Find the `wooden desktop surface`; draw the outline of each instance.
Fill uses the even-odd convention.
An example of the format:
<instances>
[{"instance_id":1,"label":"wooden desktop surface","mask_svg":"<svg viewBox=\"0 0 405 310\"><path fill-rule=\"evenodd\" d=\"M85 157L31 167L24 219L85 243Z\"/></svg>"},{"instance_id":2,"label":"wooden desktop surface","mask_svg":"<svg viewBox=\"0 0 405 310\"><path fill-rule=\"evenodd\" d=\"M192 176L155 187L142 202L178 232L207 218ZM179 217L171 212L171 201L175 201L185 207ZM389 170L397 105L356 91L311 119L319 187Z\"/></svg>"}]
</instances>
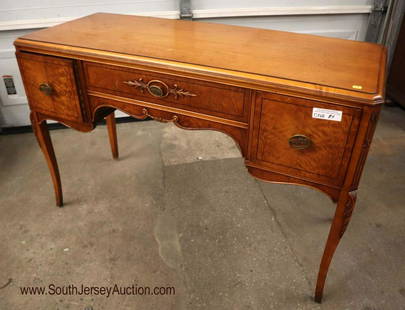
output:
<instances>
[{"instance_id":1,"label":"wooden desktop surface","mask_svg":"<svg viewBox=\"0 0 405 310\"><path fill-rule=\"evenodd\" d=\"M321 86L371 94L377 94L381 88L379 78L384 51L382 46L370 43L277 31L200 22L192 22L146 17L100 13L92 15L23 36L21 39L56 44L63 50L68 46L119 53L128 57L139 56L228 70L262 76L279 78Z\"/></svg>"},{"instance_id":2,"label":"wooden desktop surface","mask_svg":"<svg viewBox=\"0 0 405 310\"><path fill-rule=\"evenodd\" d=\"M150 117L158 121L171 122L182 128L218 130L231 136L239 146L249 173L255 177L266 181L310 186L327 194L337 205L319 270L314 300L321 302L327 273L335 250L349 223L356 201L356 193L382 104L384 100L386 51L383 46L361 42L276 31L199 22L100 13L23 36L15 41L16 53L30 106L33 129L48 164L54 186L57 205L63 206L62 187L57 163L46 121L55 120L81 131L91 131L102 118L106 118L113 158L118 158L117 136L113 111L118 109L140 119Z\"/></svg>"}]
</instances>

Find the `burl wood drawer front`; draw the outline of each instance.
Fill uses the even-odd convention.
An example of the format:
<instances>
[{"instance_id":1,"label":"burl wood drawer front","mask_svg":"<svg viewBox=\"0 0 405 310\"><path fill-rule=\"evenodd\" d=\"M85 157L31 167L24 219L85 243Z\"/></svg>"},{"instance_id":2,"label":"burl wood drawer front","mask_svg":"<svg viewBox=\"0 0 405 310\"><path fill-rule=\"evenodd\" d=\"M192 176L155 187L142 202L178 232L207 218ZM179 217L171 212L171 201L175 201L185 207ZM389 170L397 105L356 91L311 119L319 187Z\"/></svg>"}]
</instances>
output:
<instances>
[{"instance_id":1,"label":"burl wood drawer front","mask_svg":"<svg viewBox=\"0 0 405 310\"><path fill-rule=\"evenodd\" d=\"M48 115L72 121L82 121L82 117L77 89L76 84L72 60L62 58L18 52L17 57L29 103L32 110L41 112Z\"/></svg>"},{"instance_id":2,"label":"burl wood drawer front","mask_svg":"<svg viewBox=\"0 0 405 310\"><path fill-rule=\"evenodd\" d=\"M87 87L90 90L121 96L158 104L226 118L241 121L247 122L248 116L248 91L241 88L198 80L139 70L114 66L110 66L88 62L84 64Z\"/></svg>"},{"instance_id":3,"label":"burl wood drawer front","mask_svg":"<svg viewBox=\"0 0 405 310\"><path fill-rule=\"evenodd\" d=\"M257 138L255 146L254 160L276 171L292 176L327 185L341 185L344 179L357 131L361 113L360 109L346 107L280 95L260 93L257 97L255 111L255 115L261 115L261 120L257 120L254 134ZM313 116L314 108L330 110L335 116L335 120L329 120L328 110L324 115L327 119L319 119L319 114ZM341 111L341 120L338 119Z\"/></svg>"}]
</instances>

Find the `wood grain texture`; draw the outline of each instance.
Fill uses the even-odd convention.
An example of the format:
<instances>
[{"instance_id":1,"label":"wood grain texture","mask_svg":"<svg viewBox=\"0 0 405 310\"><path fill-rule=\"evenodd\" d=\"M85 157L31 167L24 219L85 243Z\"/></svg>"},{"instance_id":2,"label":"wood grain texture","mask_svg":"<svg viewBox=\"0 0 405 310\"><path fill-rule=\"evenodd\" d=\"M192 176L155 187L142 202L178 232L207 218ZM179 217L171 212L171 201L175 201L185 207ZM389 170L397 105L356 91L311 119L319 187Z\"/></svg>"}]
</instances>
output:
<instances>
[{"instance_id":1,"label":"wood grain texture","mask_svg":"<svg viewBox=\"0 0 405 310\"><path fill-rule=\"evenodd\" d=\"M367 104L381 103L384 93L385 67L386 51L384 47L374 44L284 32L233 26L183 21L173 21L162 19L112 14L95 14L90 16L19 38L15 42L16 48L20 47L33 52L45 51L49 54L79 59L128 65L141 65L191 74L197 74L208 78L219 78L240 85L244 84L257 89L274 86L281 89L298 91L327 97L351 99L357 98L358 103ZM375 91L367 93L365 83L369 78L375 86ZM326 82L336 75L341 76L339 86ZM362 89L353 89L353 85L361 85ZM115 44L110 44L113 37ZM194 58L186 61L187 57Z\"/></svg>"},{"instance_id":2,"label":"wood grain texture","mask_svg":"<svg viewBox=\"0 0 405 310\"><path fill-rule=\"evenodd\" d=\"M73 68L73 61L71 60L47 56L29 54L27 53L18 53L18 60L25 88L31 110L46 113L55 116L60 116L68 120L82 122L82 117L76 83ZM41 84L46 84L53 89L51 94L46 94L40 91Z\"/></svg>"},{"instance_id":3,"label":"wood grain texture","mask_svg":"<svg viewBox=\"0 0 405 310\"><path fill-rule=\"evenodd\" d=\"M43 153L47 163L51 176L54 188L56 203L57 206L62 207L63 205L63 197L62 188L59 170L51 139L49 133L47 126L46 121L40 120L35 112L31 112L30 117L32 125L33 130L37 139L39 145Z\"/></svg>"},{"instance_id":4,"label":"wood grain texture","mask_svg":"<svg viewBox=\"0 0 405 310\"><path fill-rule=\"evenodd\" d=\"M338 189L312 182L301 179L277 172L271 171L253 162L246 160L245 163L249 173L256 178L265 181L273 183L303 185L322 192L330 197L333 202L337 202L340 193L340 189Z\"/></svg>"},{"instance_id":5,"label":"wood grain texture","mask_svg":"<svg viewBox=\"0 0 405 310\"><path fill-rule=\"evenodd\" d=\"M22 38L30 40L56 43L62 45L81 47L174 61L276 77L326 86L352 90L352 85L361 85L360 92L376 93L378 86L378 76L382 54L382 47L375 44L275 31L235 26L125 15L98 13L89 16L26 35Z\"/></svg>"},{"instance_id":6,"label":"wood grain texture","mask_svg":"<svg viewBox=\"0 0 405 310\"><path fill-rule=\"evenodd\" d=\"M379 86L376 94L372 94L350 90L323 86L306 82L302 82L255 74L210 67L209 70L203 66L178 62L124 54L119 53L72 46L61 46L55 43L35 41L18 38L14 43L17 49L22 49L28 52L37 53L46 53L50 55L86 61L91 61L110 65L125 66L133 68L158 71L180 76L184 76L236 86L265 91L271 90L288 95L298 93L302 96L316 96L325 100L341 100L341 102L349 102L353 105L363 106L366 105L377 105L383 103L385 87L384 81L386 72L385 67L386 49L382 49L381 65L382 69L379 74Z\"/></svg>"},{"instance_id":7,"label":"wood grain texture","mask_svg":"<svg viewBox=\"0 0 405 310\"><path fill-rule=\"evenodd\" d=\"M338 186L343 183L359 122L361 111L354 108L350 108L297 98L270 94L257 94L256 99L256 115L260 115L260 119L255 128L252 141L253 147L252 160L274 171L309 180L316 180L325 185ZM312 118L312 108L320 108L341 111L343 115L341 121L334 121ZM305 135L313 142L309 148L299 150L291 148L288 139L297 134Z\"/></svg>"},{"instance_id":8,"label":"wood grain texture","mask_svg":"<svg viewBox=\"0 0 405 310\"><path fill-rule=\"evenodd\" d=\"M368 121L367 129L365 135L362 146L361 152L357 166L354 171L352 183L351 190L356 190L360 182L361 177L364 166L367 158L372 140L377 124L380 112L380 109L374 109L370 114Z\"/></svg>"},{"instance_id":9,"label":"wood grain texture","mask_svg":"<svg viewBox=\"0 0 405 310\"><path fill-rule=\"evenodd\" d=\"M247 122L249 107L250 102L246 101L247 90L235 87L202 81L183 78L176 76L167 75L121 67L116 67L108 66L86 62L84 65L86 80L88 89L105 93L147 101L162 105L166 105L186 110L194 111L232 119ZM194 95L192 96L186 96L169 94L163 98L156 98L144 88L136 85L140 84L144 85L154 80L154 84L162 86L162 83L171 89L181 89Z\"/></svg>"},{"instance_id":10,"label":"wood grain texture","mask_svg":"<svg viewBox=\"0 0 405 310\"><path fill-rule=\"evenodd\" d=\"M314 300L321 302L327 274L334 252L349 223L355 204L355 195L369 149L384 96L386 50L379 45L335 39L240 27L109 14L96 14L69 23L33 33L16 40L17 56L30 103L32 124L48 164L54 184L58 206L63 204L59 173L51 141L46 126L46 119L55 120L81 131L91 131L101 119L106 118L113 157L118 157L118 145L113 111L117 109L139 119L151 118L162 122L171 122L182 128L218 130L232 137L240 149L249 172L255 177L265 181L309 186L325 193L337 204L336 211L320 266ZM342 112L342 118L339 122L312 118L312 108L332 109ZM51 85L55 91L47 95L37 89L42 82ZM290 142L290 138L297 135L306 148Z\"/></svg>"},{"instance_id":11,"label":"wood grain texture","mask_svg":"<svg viewBox=\"0 0 405 310\"><path fill-rule=\"evenodd\" d=\"M123 103L128 106L131 105L135 105L174 113L178 114L185 115L196 118L203 119L223 124L226 124L235 127L246 129L248 128L248 124L244 122L241 122L230 119L223 118L215 116L211 113L209 114L205 114L201 113L164 105L157 104L150 101L142 101L138 99L129 98L102 93L93 91L89 91L87 96L92 97L103 98L107 100L114 100L112 101ZM94 110L92 112L94 115Z\"/></svg>"},{"instance_id":12,"label":"wood grain texture","mask_svg":"<svg viewBox=\"0 0 405 310\"><path fill-rule=\"evenodd\" d=\"M114 159L118 159L119 155L118 146L115 117L114 112L110 114L105 118L106 120L107 127L109 138L111 149L112 155Z\"/></svg>"},{"instance_id":13,"label":"wood grain texture","mask_svg":"<svg viewBox=\"0 0 405 310\"><path fill-rule=\"evenodd\" d=\"M356 200L356 192L350 192L342 191L339 198L334 217L329 233L324 252L321 261L317 281L315 293L315 301L319 303L322 301L324 287L328 270L334 254L338 245L340 240L345 232L350 221L355 204Z\"/></svg>"},{"instance_id":14,"label":"wood grain texture","mask_svg":"<svg viewBox=\"0 0 405 310\"><path fill-rule=\"evenodd\" d=\"M241 128L219 122L215 120L210 120L210 118L204 119L187 115L187 114L170 111L161 110L156 107L145 106L140 103L137 104L124 102L110 98L102 98L94 96L90 96L90 104L93 115L97 115L97 111L107 108L113 107L138 119L143 119L150 117L156 120L168 122L171 121L177 126L184 129L213 130L222 132L233 138L240 150L243 156L246 156L247 148L247 140L248 132L247 128ZM144 112L146 108L147 113Z\"/></svg>"}]
</instances>

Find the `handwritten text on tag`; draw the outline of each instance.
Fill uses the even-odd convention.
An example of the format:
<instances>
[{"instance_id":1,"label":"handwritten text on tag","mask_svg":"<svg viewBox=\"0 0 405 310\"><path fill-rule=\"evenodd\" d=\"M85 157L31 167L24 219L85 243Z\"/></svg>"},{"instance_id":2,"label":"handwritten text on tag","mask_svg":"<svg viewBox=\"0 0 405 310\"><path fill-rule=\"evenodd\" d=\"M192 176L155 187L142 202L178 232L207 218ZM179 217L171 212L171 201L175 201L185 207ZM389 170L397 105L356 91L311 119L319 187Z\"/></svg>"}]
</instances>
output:
<instances>
[{"instance_id":1,"label":"handwritten text on tag","mask_svg":"<svg viewBox=\"0 0 405 310\"><path fill-rule=\"evenodd\" d=\"M312 113L312 118L328 120L333 121L339 121L339 123L342 119L342 111L334 110L327 109L317 108L314 107Z\"/></svg>"}]
</instances>

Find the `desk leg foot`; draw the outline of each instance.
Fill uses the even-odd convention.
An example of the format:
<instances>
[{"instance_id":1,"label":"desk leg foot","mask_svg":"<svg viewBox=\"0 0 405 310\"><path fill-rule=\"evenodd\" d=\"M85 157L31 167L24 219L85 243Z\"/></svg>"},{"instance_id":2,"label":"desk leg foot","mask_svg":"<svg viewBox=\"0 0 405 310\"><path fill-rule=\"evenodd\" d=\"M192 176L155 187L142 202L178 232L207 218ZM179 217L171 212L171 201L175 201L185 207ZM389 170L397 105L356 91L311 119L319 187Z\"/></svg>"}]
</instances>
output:
<instances>
[{"instance_id":1,"label":"desk leg foot","mask_svg":"<svg viewBox=\"0 0 405 310\"><path fill-rule=\"evenodd\" d=\"M36 112L31 112L30 116L33 130L36 136L39 145L45 157L51 176L53 183L56 199L56 205L62 208L63 204L63 198L62 189L59 171L52 143L47 126L46 121L39 121Z\"/></svg>"},{"instance_id":2,"label":"desk leg foot","mask_svg":"<svg viewBox=\"0 0 405 310\"><path fill-rule=\"evenodd\" d=\"M334 218L332 223L326 244L321 262L316 286L315 295L315 302L321 303L322 300L324 287L329 267L335 251L350 221L353 210L355 205L356 199L356 192L354 191L352 192L342 191L339 197Z\"/></svg>"},{"instance_id":3,"label":"desk leg foot","mask_svg":"<svg viewBox=\"0 0 405 310\"><path fill-rule=\"evenodd\" d=\"M116 124L114 112L110 114L105 118L106 120L108 131L109 139L113 158L116 159L119 157L118 146L116 128Z\"/></svg>"}]
</instances>

